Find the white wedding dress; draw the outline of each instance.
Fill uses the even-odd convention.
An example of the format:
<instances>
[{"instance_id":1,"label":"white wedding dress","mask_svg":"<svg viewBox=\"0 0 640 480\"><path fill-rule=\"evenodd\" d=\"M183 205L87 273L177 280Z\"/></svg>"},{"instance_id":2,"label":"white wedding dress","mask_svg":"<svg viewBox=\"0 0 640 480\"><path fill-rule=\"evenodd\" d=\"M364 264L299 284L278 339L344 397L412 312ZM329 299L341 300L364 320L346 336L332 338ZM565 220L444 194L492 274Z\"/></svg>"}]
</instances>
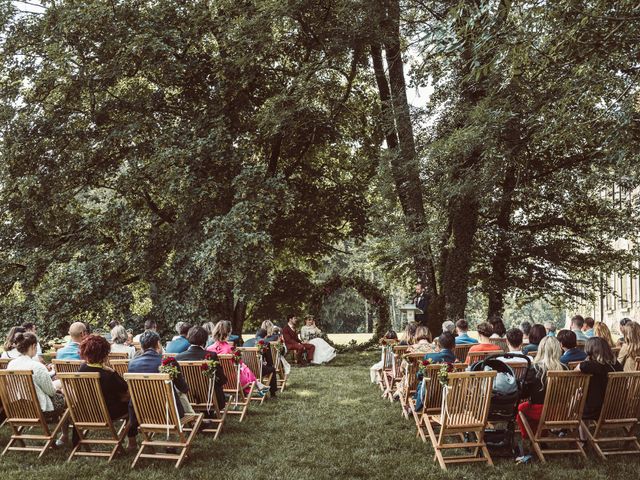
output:
<instances>
[{"instance_id":1,"label":"white wedding dress","mask_svg":"<svg viewBox=\"0 0 640 480\"><path fill-rule=\"evenodd\" d=\"M312 364L319 364L328 363L336 357L336 350L327 343L326 341L319 337L322 332L316 327L310 327L305 325L301 329L300 335L303 342L314 345L315 349Z\"/></svg>"}]
</instances>

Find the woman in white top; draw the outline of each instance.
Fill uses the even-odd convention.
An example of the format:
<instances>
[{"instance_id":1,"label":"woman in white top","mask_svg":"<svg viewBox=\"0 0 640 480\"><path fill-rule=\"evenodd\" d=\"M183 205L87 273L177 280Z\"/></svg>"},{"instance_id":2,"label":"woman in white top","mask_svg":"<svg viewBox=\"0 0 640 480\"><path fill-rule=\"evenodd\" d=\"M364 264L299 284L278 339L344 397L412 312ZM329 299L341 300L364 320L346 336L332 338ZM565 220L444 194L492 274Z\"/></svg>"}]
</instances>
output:
<instances>
[{"instance_id":1,"label":"woman in white top","mask_svg":"<svg viewBox=\"0 0 640 480\"><path fill-rule=\"evenodd\" d=\"M6 339L3 345L4 350L0 358L7 359L14 359L20 356L20 354L15 347L15 336L19 333L25 333L26 329L20 326L13 326L9 331Z\"/></svg>"},{"instance_id":2,"label":"woman in white top","mask_svg":"<svg viewBox=\"0 0 640 480\"><path fill-rule=\"evenodd\" d=\"M32 370L32 377L38 401L47 421L53 421L65 412L65 402L62 393L56 389L47 369L43 364L33 358L37 356L37 337L31 333L18 333L15 337L14 341L16 348L21 355L17 358L12 360L7 366L7 370ZM56 441L56 445L60 446L66 443L68 432L68 425L63 425L61 437Z\"/></svg>"},{"instance_id":3,"label":"woman in white top","mask_svg":"<svg viewBox=\"0 0 640 480\"><path fill-rule=\"evenodd\" d=\"M120 325L118 325L111 330L111 337L112 341L111 350L112 353L127 353L129 359L133 359L136 351L135 347L126 345L126 343L128 340L128 335L124 327Z\"/></svg>"},{"instance_id":4,"label":"woman in white top","mask_svg":"<svg viewBox=\"0 0 640 480\"><path fill-rule=\"evenodd\" d=\"M300 335L303 342L309 343L315 346L315 350L312 363L317 364L327 363L335 358L336 354L336 350L332 347L324 340L321 338L322 332L316 325L313 317L310 316L305 319L306 324L301 329Z\"/></svg>"}]
</instances>

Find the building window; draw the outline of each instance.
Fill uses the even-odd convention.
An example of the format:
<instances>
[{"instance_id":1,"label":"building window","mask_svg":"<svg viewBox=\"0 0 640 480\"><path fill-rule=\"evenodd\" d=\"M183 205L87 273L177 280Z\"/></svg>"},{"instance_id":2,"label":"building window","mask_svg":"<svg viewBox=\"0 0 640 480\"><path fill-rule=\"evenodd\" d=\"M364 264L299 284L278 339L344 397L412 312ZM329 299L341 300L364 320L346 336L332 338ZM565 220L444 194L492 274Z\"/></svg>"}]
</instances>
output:
<instances>
[{"instance_id":1,"label":"building window","mask_svg":"<svg viewBox=\"0 0 640 480\"><path fill-rule=\"evenodd\" d=\"M622 310L629 310L630 291L629 293L630 280L628 274L620 274L619 277L619 290L620 306Z\"/></svg>"}]
</instances>

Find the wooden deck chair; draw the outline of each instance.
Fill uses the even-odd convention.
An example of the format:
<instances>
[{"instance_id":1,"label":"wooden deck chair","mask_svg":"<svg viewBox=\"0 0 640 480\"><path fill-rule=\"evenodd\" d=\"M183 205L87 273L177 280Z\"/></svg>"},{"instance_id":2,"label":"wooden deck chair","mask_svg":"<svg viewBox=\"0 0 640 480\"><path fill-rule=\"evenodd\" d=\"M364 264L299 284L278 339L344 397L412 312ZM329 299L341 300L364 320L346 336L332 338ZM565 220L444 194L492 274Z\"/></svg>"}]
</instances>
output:
<instances>
[{"instance_id":1,"label":"wooden deck chair","mask_svg":"<svg viewBox=\"0 0 640 480\"><path fill-rule=\"evenodd\" d=\"M72 421L76 429L80 441L73 449L68 458L70 462L74 456L107 457L109 463L119 451L124 451L123 440L129 428L128 413L118 420L123 421L117 430L111 418L100 386L100 376L98 372L88 373L61 373L57 375L61 382L65 397ZM96 433L107 434L98 436L90 438L90 433Z\"/></svg>"},{"instance_id":2,"label":"wooden deck chair","mask_svg":"<svg viewBox=\"0 0 640 480\"><path fill-rule=\"evenodd\" d=\"M59 360L53 359L52 362L54 366L56 373L75 373L79 371L81 365L85 363L84 361L80 360Z\"/></svg>"},{"instance_id":3,"label":"wooden deck chair","mask_svg":"<svg viewBox=\"0 0 640 480\"><path fill-rule=\"evenodd\" d=\"M423 383L419 381L418 388L425 388L423 407L421 411L416 411L415 406L415 402L412 402L412 411L417 430L416 436L420 436L423 442L426 442L426 436L424 420L426 416L440 414L442 405L442 392L443 388L438 379L438 374L443 364L432 364L426 367ZM469 365L463 363L453 363L454 372L464 372Z\"/></svg>"},{"instance_id":4,"label":"wooden deck chair","mask_svg":"<svg viewBox=\"0 0 640 480\"><path fill-rule=\"evenodd\" d=\"M132 402L141 433L143 437L139 450L132 464L133 469L141 458L176 461L175 468L179 468L188 454L195 436L198 431L203 419L203 414L187 414L181 419L179 415L169 374L144 374L126 373L125 378L128 384ZM174 447L178 453L158 453L159 447Z\"/></svg>"},{"instance_id":5,"label":"wooden deck chair","mask_svg":"<svg viewBox=\"0 0 640 480\"><path fill-rule=\"evenodd\" d=\"M409 418L409 414L413 409L414 400L413 399L418 387L418 380L417 376L418 368L418 362L423 359L425 353L412 353L404 356L404 370L402 380L401 379L402 385L400 396L400 403L402 407L402 413L405 418Z\"/></svg>"},{"instance_id":6,"label":"wooden deck chair","mask_svg":"<svg viewBox=\"0 0 640 480\"><path fill-rule=\"evenodd\" d=\"M458 362L465 363L469 350L474 344L458 344L460 345L455 345L454 352L454 354Z\"/></svg>"},{"instance_id":7,"label":"wooden deck chair","mask_svg":"<svg viewBox=\"0 0 640 480\"><path fill-rule=\"evenodd\" d=\"M241 351L243 361L252 372L256 378L264 385L270 385L272 374L265 376L262 371L262 356L258 354L258 347L243 347L237 349ZM259 397L255 396L251 396L251 400L262 404L267 397L264 395Z\"/></svg>"},{"instance_id":8,"label":"wooden deck chair","mask_svg":"<svg viewBox=\"0 0 640 480\"><path fill-rule=\"evenodd\" d=\"M216 440L222 431L229 406L229 402L226 403L224 410L219 407L213 386L210 382L211 380L202 373L201 367L204 361L182 361L178 362L185 380L189 386L188 398L195 412L201 412L206 415L203 421L203 427L200 432L214 434L214 440Z\"/></svg>"},{"instance_id":9,"label":"wooden deck chair","mask_svg":"<svg viewBox=\"0 0 640 480\"><path fill-rule=\"evenodd\" d=\"M568 362L567 365L569 370L575 370L577 366L581 363L583 362L581 361L570 361L572 362Z\"/></svg>"},{"instance_id":10,"label":"wooden deck chair","mask_svg":"<svg viewBox=\"0 0 640 480\"><path fill-rule=\"evenodd\" d=\"M504 353L503 351L479 351L477 352L469 352L468 357L469 361L467 362L470 366L477 362L482 361L486 358L493 355Z\"/></svg>"},{"instance_id":11,"label":"wooden deck chair","mask_svg":"<svg viewBox=\"0 0 640 480\"><path fill-rule=\"evenodd\" d=\"M112 360L109 362L111 367L117 373L122 377L124 378L124 374L129 372L128 371L129 359L118 359L116 360Z\"/></svg>"},{"instance_id":12,"label":"wooden deck chair","mask_svg":"<svg viewBox=\"0 0 640 480\"><path fill-rule=\"evenodd\" d=\"M278 387L282 393L286 386L288 376L285 372L284 367L281 360L282 356L275 345L275 342L270 342L269 344L276 371Z\"/></svg>"},{"instance_id":13,"label":"wooden deck chair","mask_svg":"<svg viewBox=\"0 0 640 480\"><path fill-rule=\"evenodd\" d=\"M587 458L579 438L579 433L590 377L578 371L549 371L547 375L547 386L542 413L539 421L537 431L533 431L527 418L523 413L518 412L536 454L542 463L546 463L545 454L558 454L579 453L583 458ZM564 429L567 434L561 438L550 431ZM550 448L555 444L560 444L561 448ZM573 443L576 448L570 448Z\"/></svg>"},{"instance_id":14,"label":"wooden deck chair","mask_svg":"<svg viewBox=\"0 0 640 480\"><path fill-rule=\"evenodd\" d=\"M240 367L233 362L233 355L218 355L218 358L225 374L227 381L224 387L224 392L230 394L231 398L228 403L231 403L227 414L240 415L240 423L247 414L253 391L255 387L255 381L247 386L240 385ZM249 388L249 391L246 395L243 387Z\"/></svg>"},{"instance_id":15,"label":"wooden deck chair","mask_svg":"<svg viewBox=\"0 0 640 480\"><path fill-rule=\"evenodd\" d=\"M584 429L587 433L588 442L601 458L606 461L608 455L637 455L640 451L640 444L635 432L640 412L640 372L609 372L608 377L608 383L600 415L597 421L584 421ZM603 448L605 444L613 444L621 444L618 448ZM615 430L623 435L613 436L608 434ZM593 431L588 427L594 427Z\"/></svg>"},{"instance_id":16,"label":"wooden deck chair","mask_svg":"<svg viewBox=\"0 0 640 480\"><path fill-rule=\"evenodd\" d=\"M6 359L2 358L4 359L0 359L0 370L6 370L10 361L13 360L8 358Z\"/></svg>"},{"instance_id":17,"label":"wooden deck chair","mask_svg":"<svg viewBox=\"0 0 640 480\"><path fill-rule=\"evenodd\" d=\"M389 376L393 376L393 372L395 372L395 356L393 350L393 345L382 345L381 348L381 358L382 368L380 371L380 379L378 384L382 393L382 398L386 398L388 394L387 388L385 379L389 379Z\"/></svg>"},{"instance_id":18,"label":"wooden deck chair","mask_svg":"<svg viewBox=\"0 0 640 480\"><path fill-rule=\"evenodd\" d=\"M472 372L450 373L448 377L448 384L443 395L441 413L433 415L426 415L424 421L430 440L435 451L435 459L443 470L447 470L447 465L451 463L485 462L492 466L494 465L484 440L484 431L486 426L494 378L498 372L492 371ZM467 454L443 455L446 451L452 449L458 450L465 449L471 449L472 453ZM464 442L464 433L475 433L475 441ZM447 442L452 436L458 441ZM440 432L435 433L438 427Z\"/></svg>"},{"instance_id":19,"label":"wooden deck chair","mask_svg":"<svg viewBox=\"0 0 640 480\"><path fill-rule=\"evenodd\" d=\"M51 430L40 407L32 377L32 371L6 370L0 370L0 397L6 417L6 421L12 429L12 435L1 455L5 455L9 451L28 451L39 452L39 458L53 445L56 437L70 414L67 409L55 427ZM33 428L40 428L42 433L30 433Z\"/></svg>"},{"instance_id":20,"label":"wooden deck chair","mask_svg":"<svg viewBox=\"0 0 640 480\"><path fill-rule=\"evenodd\" d=\"M524 380L527 374L529 364L525 361L522 362L504 362L512 369L517 380Z\"/></svg>"},{"instance_id":21,"label":"wooden deck chair","mask_svg":"<svg viewBox=\"0 0 640 480\"><path fill-rule=\"evenodd\" d=\"M385 390L383 393L383 397L387 397L391 403L394 399L393 397L396 385L402 380L404 373L402 366L402 358L409 346L407 345L393 345L394 361L393 360L394 368L384 374L383 379L385 386Z\"/></svg>"},{"instance_id":22,"label":"wooden deck chair","mask_svg":"<svg viewBox=\"0 0 640 480\"><path fill-rule=\"evenodd\" d=\"M490 342L493 344L498 346L504 352L508 352L509 350L506 338L490 338Z\"/></svg>"}]
</instances>

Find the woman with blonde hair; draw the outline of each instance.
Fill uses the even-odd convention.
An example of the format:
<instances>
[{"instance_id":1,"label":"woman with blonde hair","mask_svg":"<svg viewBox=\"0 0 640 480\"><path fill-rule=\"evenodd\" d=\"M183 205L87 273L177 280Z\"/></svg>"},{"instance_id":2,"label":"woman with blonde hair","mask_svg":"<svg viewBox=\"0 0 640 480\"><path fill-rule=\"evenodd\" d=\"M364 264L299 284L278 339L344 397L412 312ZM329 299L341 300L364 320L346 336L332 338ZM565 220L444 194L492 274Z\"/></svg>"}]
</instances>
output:
<instances>
[{"instance_id":1,"label":"woman with blonde hair","mask_svg":"<svg viewBox=\"0 0 640 480\"><path fill-rule=\"evenodd\" d=\"M207 348L206 351L214 352L219 355L232 354L236 348L228 341L232 328L230 321L223 320L216 323L213 333L214 343ZM266 391L270 387L262 384L242 361L240 364L240 381L246 394L250 391L250 383L255 382L259 390L259 395L263 397Z\"/></svg>"},{"instance_id":2,"label":"woman with blonde hair","mask_svg":"<svg viewBox=\"0 0 640 480\"><path fill-rule=\"evenodd\" d=\"M273 335L274 325L272 321L270 320L264 320L261 325L261 328L265 330L267 333L267 337Z\"/></svg>"},{"instance_id":3,"label":"woman with blonde hair","mask_svg":"<svg viewBox=\"0 0 640 480\"><path fill-rule=\"evenodd\" d=\"M416 328L415 335L415 342L407 350L408 353L433 353L436 351L432 343L432 337L431 333L427 327L421 325Z\"/></svg>"},{"instance_id":4,"label":"woman with blonde hair","mask_svg":"<svg viewBox=\"0 0 640 480\"><path fill-rule=\"evenodd\" d=\"M612 338L611 332L608 326L603 322L597 322L594 327L594 337L599 337L604 339L612 349L615 345Z\"/></svg>"},{"instance_id":5,"label":"woman with blonde hair","mask_svg":"<svg viewBox=\"0 0 640 480\"><path fill-rule=\"evenodd\" d=\"M617 359L623 366L625 372L631 371L635 371L635 361L636 357L640 356L640 324L633 322L629 322L623 327L624 337L624 343L621 348Z\"/></svg>"},{"instance_id":6,"label":"woman with blonde hair","mask_svg":"<svg viewBox=\"0 0 640 480\"><path fill-rule=\"evenodd\" d=\"M532 369L529 370L523 389L523 398L529 398L529 400L520 404L518 410L526 416L533 431L537 431L537 425L542 413L547 384L547 375L549 371L566 370L566 367L559 361L562 354L562 348L560 342L554 337L546 336L540 341L535 359L533 361ZM515 417L520 427L521 434L523 439L527 439L526 430L519 415ZM519 461L527 461L523 455Z\"/></svg>"},{"instance_id":7,"label":"woman with blonde hair","mask_svg":"<svg viewBox=\"0 0 640 480\"><path fill-rule=\"evenodd\" d=\"M417 324L414 322L408 322L403 333L401 337L400 345L412 345L416 342L415 338L416 336Z\"/></svg>"}]
</instances>

